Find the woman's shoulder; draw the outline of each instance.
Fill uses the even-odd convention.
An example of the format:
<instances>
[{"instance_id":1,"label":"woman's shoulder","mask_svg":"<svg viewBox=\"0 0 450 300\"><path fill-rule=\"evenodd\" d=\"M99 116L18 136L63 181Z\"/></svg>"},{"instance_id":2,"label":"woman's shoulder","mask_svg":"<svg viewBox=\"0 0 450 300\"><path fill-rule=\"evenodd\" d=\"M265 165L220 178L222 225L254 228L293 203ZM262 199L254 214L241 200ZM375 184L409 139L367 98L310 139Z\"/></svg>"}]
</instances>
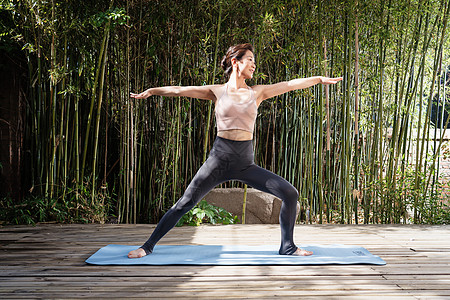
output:
<instances>
[{"instance_id":1,"label":"woman's shoulder","mask_svg":"<svg viewBox=\"0 0 450 300\"><path fill-rule=\"evenodd\" d=\"M258 84L259 85L254 85L249 87L255 91L258 91L264 88L265 86L266 85L262 85Z\"/></svg>"},{"instance_id":2,"label":"woman's shoulder","mask_svg":"<svg viewBox=\"0 0 450 300\"><path fill-rule=\"evenodd\" d=\"M211 91L215 96L215 98L216 100L220 98L224 93L226 85L227 84L214 84L216 85L211 85L209 86Z\"/></svg>"},{"instance_id":3,"label":"woman's shoulder","mask_svg":"<svg viewBox=\"0 0 450 300\"><path fill-rule=\"evenodd\" d=\"M223 89L226 85L226 83L222 84L218 84L210 85L211 90L216 91L214 90L219 90Z\"/></svg>"},{"instance_id":4,"label":"woman's shoulder","mask_svg":"<svg viewBox=\"0 0 450 300\"><path fill-rule=\"evenodd\" d=\"M257 104L258 107L264 99L263 98L264 89L268 86L266 85L254 85L250 87L253 91Z\"/></svg>"}]
</instances>

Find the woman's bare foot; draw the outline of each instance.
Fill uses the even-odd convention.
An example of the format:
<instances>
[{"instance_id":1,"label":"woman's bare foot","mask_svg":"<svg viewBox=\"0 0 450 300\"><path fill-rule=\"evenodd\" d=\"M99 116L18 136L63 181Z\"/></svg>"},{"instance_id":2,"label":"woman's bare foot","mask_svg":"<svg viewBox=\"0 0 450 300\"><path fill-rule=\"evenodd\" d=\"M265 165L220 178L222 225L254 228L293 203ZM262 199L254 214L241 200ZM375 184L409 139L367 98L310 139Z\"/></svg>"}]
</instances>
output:
<instances>
[{"instance_id":1,"label":"woman's bare foot","mask_svg":"<svg viewBox=\"0 0 450 300\"><path fill-rule=\"evenodd\" d=\"M313 252L305 250L298 248L297 249L292 255L295 256L309 256L313 254Z\"/></svg>"},{"instance_id":2,"label":"woman's bare foot","mask_svg":"<svg viewBox=\"0 0 450 300\"><path fill-rule=\"evenodd\" d=\"M128 254L128 258L140 258L146 256L146 252L141 248L138 248L138 249L130 251Z\"/></svg>"}]
</instances>

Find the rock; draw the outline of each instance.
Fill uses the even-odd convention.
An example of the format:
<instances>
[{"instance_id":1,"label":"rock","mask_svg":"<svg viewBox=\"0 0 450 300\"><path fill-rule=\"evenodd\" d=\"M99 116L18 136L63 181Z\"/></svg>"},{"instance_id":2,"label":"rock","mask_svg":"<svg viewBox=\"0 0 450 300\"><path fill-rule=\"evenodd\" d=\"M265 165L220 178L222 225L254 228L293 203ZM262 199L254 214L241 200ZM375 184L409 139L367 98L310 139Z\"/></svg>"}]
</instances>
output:
<instances>
[{"instance_id":1,"label":"rock","mask_svg":"<svg viewBox=\"0 0 450 300\"><path fill-rule=\"evenodd\" d=\"M247 192L246 217L245 224L279 224L279 217L282 201L278 198L270 194L262 192L248 187ZM212 205L223 208L234 215L238 216L239 220L242 221L242 213L244 194L244 188L216 188L206 195L205 200ZM297 205L297 216L299 212L299 205Z\"/></svg>"}]
</instances>

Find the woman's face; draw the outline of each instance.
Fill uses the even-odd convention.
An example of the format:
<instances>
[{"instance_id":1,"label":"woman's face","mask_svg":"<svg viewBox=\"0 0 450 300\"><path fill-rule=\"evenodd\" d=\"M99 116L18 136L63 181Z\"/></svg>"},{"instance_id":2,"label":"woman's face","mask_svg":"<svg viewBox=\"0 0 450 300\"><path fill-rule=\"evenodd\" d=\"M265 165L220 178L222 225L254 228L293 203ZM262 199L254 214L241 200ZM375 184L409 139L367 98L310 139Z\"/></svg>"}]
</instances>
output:
<instances>
[{"instance_id":1,"label":"woman's face","mask_svg":"<svg viewBox=\"0 0 450 300\"><path fill-rule=\"evenodd\" d=\"M249 50L247 50L243 57L242 56L241 60L237 60L235 61L237 69L238 75L244 77L244 79L251 79L256 68L256 66L254 58L254 54Z\"/></svg>"}]
</instances>

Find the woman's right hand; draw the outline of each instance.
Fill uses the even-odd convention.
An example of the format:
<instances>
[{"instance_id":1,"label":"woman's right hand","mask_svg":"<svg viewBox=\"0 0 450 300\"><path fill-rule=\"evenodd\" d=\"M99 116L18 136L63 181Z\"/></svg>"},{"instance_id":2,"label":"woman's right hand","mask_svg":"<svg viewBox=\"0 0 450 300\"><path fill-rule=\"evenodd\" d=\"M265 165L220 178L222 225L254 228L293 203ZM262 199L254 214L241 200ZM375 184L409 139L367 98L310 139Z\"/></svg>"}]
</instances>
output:
<instances>
[{"instance_id":1,"label":"woman's right hand","mask_svg":"<svg viewBox=\"0 0 450 300\"><path fill-rule=\"evenodd\" d=\"M156 87L150 88L143 92L138 94L130 93L130 98L140 99L144 99L154 95L168 97L187 97L200 99L211 100L215 100L215 94L212 89L218 89L224 85L206 85L204 86L172 86Z\"/></svg>"},{"instance_id":2,"label":"woman's right hand","mask_svg":"<svg viewBox=\"0 0 450 300\"><path fill-rule=\"evenodd\" d=\"M150 89L147 89L147 90L141 93L136 94L134 93L130 93L130 97L132 98L139 99L145 99L151 96Z\"/></svg>"}]
</instances>

